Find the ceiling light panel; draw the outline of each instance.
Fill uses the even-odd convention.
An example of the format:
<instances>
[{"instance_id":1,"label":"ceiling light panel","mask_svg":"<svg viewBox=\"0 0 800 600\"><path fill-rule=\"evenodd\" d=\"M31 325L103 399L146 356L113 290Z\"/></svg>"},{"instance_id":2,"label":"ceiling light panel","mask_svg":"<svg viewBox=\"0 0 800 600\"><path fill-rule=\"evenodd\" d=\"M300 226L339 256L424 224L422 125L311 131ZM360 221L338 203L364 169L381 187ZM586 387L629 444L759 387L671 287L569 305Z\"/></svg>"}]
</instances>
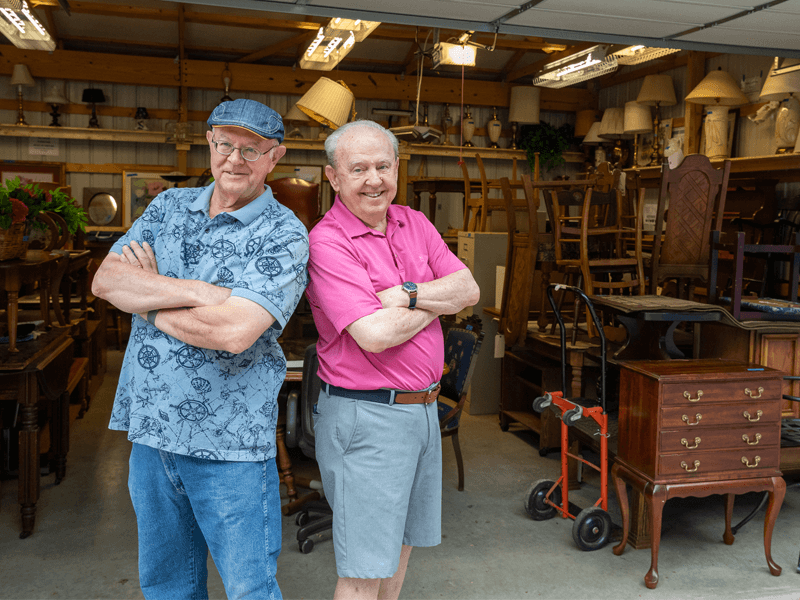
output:
<instances>
[{"instance_id":1,"label":"ceiling light panel","mask_svg":"<svg viewBox=\"0 0 800 600\"><path fill-rule=\"evenodd\" d=\"M373 13L385 12L390 14L417 15L433 18L455 19L468 14L470 20L479 20L488 22L498 18L518 7L518 3L505 0L501 2L466 2L462 0L347 0L342 7L351 10L369 11ZM307 5L314 6L330 6L330 0L311 0Z\"/></svg>"}]
</instances>

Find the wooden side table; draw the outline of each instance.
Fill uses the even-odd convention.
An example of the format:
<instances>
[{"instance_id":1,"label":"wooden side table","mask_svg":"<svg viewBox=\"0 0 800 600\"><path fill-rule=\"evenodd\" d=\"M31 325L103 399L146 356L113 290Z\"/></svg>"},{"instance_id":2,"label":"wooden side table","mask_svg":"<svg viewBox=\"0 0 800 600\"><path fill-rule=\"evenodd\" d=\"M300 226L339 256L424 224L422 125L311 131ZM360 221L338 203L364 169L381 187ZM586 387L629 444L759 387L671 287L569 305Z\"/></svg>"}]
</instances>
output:
<instances>
[{"instance_id":1,"label":"wooden side table","mask_svg":"<svg viewBox=\"0 0 800 600\"><path fill-rule=\"evenodd\" d=\"M731 517L735 494L759 491L769 491L769 503L765 519L764 542L767 563L771 573L777 576L782 570L771 558L772 531L785 494L785 484L780 472L780 404L783 373L768 367L719 359L697 360L646 361L621 363L620 384L619 436L616 461L611 474L622 512L623 538L613 551L619 556L628 542L629 516L626 482L643 495L648 509L651 534L651 566L644 579L647 587L653 589L658 583L657 568L663 506L669 498L726 494L724 542L732 545Z\"/></svg>"}]
</instances>

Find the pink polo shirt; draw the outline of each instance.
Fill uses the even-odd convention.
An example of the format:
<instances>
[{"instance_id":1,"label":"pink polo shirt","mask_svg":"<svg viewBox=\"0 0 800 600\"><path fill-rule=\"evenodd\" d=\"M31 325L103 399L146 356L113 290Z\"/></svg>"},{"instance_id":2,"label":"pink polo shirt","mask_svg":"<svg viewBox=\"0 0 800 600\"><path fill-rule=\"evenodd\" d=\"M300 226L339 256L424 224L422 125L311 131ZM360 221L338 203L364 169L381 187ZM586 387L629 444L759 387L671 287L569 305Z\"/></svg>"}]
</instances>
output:
<instances>
[{"instance_id":1,"label":"pink polo shirt","mask_svg":"<svg viewBox=\"0 0 800 600\"><path fill-rule=\"evenodd\" d=\"M337 196L333 206L310 232L309 285L306 291L319 335L317 347L320 365L319 374L323 381L342 388L365 390L384 388L411 390L423 389L441 378L444 357L441 327L438 318L408 341L379 353L370 353L361 349L345 328L360 318L371 314L383 308L376 292L410 281L420 283L441 278L467 267L448 248L435 228L422 213L405 206L389 205L386 234L369 228L350 212Z\"/></svg>"}]
</instances>

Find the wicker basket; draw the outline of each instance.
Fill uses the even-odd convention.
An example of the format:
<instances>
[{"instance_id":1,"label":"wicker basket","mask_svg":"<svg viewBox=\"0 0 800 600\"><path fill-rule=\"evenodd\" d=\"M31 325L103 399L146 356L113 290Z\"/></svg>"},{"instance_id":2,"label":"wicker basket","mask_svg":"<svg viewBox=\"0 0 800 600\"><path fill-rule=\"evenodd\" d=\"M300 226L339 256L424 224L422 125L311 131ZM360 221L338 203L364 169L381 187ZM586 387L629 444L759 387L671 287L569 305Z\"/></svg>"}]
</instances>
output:
<instances>
[{"instance_id":1,"label":"wicker basket","mask_svg":"<svg viewBox=\"0 0 800 600\"><path fill-rule=\"evenodd\" d=\"M26 227L24 223L17 223L12 225L9 229L0 229L0 260L7 260L25 257L27 250L28 243L23 240Z\"/></svg>"}]
</instances>

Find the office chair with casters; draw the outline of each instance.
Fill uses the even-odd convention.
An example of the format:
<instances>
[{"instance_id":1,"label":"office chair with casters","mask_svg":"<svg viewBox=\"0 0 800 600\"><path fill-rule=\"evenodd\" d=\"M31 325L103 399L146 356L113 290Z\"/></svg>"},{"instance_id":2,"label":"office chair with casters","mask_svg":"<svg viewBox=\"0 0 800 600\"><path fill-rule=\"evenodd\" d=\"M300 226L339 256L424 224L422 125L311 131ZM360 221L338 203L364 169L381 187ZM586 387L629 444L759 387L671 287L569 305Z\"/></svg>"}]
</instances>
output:
<instances>
[{"instance_id":1,"label":"office chair with casters","mask_svg":"<svg viewBox=\"0 0 800 600\"><path fill-rule=\"evenodd\" d=\"M305 456L315 459L315 438L313 418L313 410L320 392L321 384L318 374L318 359L315 343L306 348L303 366L303 384L299 396L290 394L287 400L286 445L292 447L299 447ZM332 528L332 511L324 496L321 482L316 480L305 482L298 480L299 484L314 490L300 499L301 507L295 518L298 527L297 536L300 552L306 555L313 550L314 542L311 536Z\"/></svg>"},{"instance_id":2,"label":"office chair with casters","mask_svg":"<svg viewBox=\"0 0 800 600\"><path fill-rule=\"evenodd\" d=\"M442 438L448 437L452 439L458 470L458 491L464 491L464 473L463 460L458 435L461 414L463 410L475 363L483 338L480 318L473 316L462 321L455 326L448 329L445 340L445 372L441 381L441 390L438 400L438 411Z\"/></svg>"}]
</instances>

